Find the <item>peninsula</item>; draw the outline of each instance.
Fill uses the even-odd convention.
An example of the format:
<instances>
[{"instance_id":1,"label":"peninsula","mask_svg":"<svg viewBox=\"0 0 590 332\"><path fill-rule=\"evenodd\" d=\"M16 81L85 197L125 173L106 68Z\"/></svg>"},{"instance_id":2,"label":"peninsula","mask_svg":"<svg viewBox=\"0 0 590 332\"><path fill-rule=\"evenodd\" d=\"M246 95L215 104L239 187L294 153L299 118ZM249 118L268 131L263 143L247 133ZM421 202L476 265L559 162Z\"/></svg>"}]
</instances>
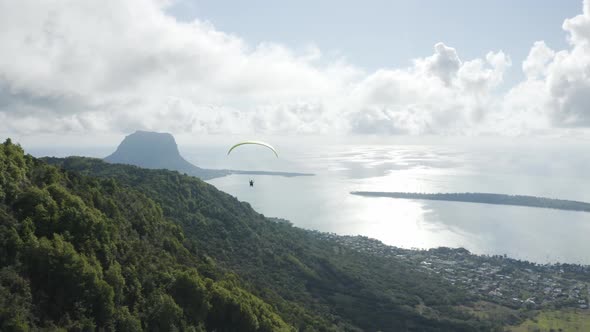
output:
<instances>
[{"instance_id":1,"label":"peninsula","mask_svg":"<svg viewBox=\"0 0 590 332\"><path fill-rule=\"evenodd\" d=\"M590 203L578 201L556 199L550 198L532 196L518 195L510 195L490 193L422 193L400 192L383 192L361 191L354 191L350 194L361 196L370 197L385 197L403 199L412 199L462 202L503 205L521 206L576 211L590 212Z\"/></svg>"}]
</instances>

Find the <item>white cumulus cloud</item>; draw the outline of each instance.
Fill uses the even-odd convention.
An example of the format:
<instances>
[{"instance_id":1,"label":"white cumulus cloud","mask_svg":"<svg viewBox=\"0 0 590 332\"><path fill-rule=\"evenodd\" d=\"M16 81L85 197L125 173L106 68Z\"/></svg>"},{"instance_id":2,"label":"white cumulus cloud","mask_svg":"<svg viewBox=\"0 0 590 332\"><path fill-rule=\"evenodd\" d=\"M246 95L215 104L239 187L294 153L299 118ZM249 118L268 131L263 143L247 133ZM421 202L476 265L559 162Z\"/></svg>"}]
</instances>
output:
<instances>
[{"instance_id":1,"label":"white cumulus cloud","mask_svg":"<svg viewBox=\"0 0 590 332\"><path fill-rule=\"evenodd\" d=\"M510 64L510 59L501 52L489 53L485 59L477 59L461 62L456 50L438 42L433 56L415 60L412 68L380 70L370 75L355 86L352 102L357 109L351 112L351 129L357 133L418 134L460 134L477 126L492 108L494 102L492 94L494 90L501 82L505 70Z\"/></svg>"},{"instance_id":2,"label":"white cumulus cloud","mask_svg":"<svg viewBox=\"0 0 590 332\"><path fill-rule=\"evenodd\" d=\"M542 41L535 42L522 66L523 70L526 75L526 81L519 84L510 91L505 98L505 113L511 111L517 114L517 118L528 119L529 129L568 128L590 128L590 0L585 0L582 14L564 21L563 28L567 33L571 48L566 50L555 51L550 48Z\"/></svg>"},{"instance_id":3,"label":"white cumulus cloud","mask_svg":"<svg viewBox=\"0 0 590 332\"><path fill-rule=\"evenodd\" d=\"M77 132L101 132L120 133L143 129L184 133L236 133L383 134L459 134L500 133L516 134L562 127L590 127L590 0L585 0L583 14L565 21L563 27L569 34L570 50L553 51L542 40L534 44L528 57L521 65L526 79L505 92L498 91L506 71L512 64L510 57L502 51L493 51L480 58L461 59L459 51L441 42L434 45L433 53L413 60L408 68L382 68L370 73L341 59L325 59L319 47L312 45L299 52L278 43L248 44L238 36L220 31L206 21L180 22L165 12L170 0L123 0L81 1L73 0L21 1L0 0L0 133Z\"/></svg>"}]
</instances>

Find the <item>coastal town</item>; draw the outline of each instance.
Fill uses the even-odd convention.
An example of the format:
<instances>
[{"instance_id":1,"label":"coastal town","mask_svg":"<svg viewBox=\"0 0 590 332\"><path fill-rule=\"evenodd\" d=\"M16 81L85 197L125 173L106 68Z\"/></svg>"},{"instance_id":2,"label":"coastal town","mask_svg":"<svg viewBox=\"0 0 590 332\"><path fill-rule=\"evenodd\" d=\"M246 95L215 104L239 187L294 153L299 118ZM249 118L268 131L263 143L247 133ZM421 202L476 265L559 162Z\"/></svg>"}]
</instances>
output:
<instances>
[{"instance_id":1,"label":"coastal town","mask_svg":"<svg viewBox=\"0 0 590 332\"><path fill-rule=\"evenodd\" d=\"M508 258L500 255L488 256L472 254L465 249L440 248L425 250L399 248L386 245L377 240L362 236L346 236L312 231L315 235L325 240L333 242L339 247L392 259L404 260L417 269L442 276L443 279L467 292L477 298L512 308L543 309L573 308L588 309L588 300L590 293L590 266L563 264L540 264Z\"/></svg>"}]
</instances>

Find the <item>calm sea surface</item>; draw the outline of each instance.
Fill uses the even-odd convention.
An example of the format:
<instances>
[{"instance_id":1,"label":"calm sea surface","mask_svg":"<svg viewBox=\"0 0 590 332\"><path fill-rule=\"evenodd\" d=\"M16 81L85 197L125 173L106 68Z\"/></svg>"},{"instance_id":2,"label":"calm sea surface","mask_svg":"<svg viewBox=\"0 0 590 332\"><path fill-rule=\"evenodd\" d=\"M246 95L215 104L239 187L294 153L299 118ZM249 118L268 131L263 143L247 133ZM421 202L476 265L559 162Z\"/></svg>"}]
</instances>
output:
<instances>
[{"instance_id":1,"label":"calm sea surface","mask_svg":"<svg viewBox=\"0 0 590 332\"><path fill-rule=\"evenodd\" d=\"M292 147L283 150L279 160L262 147L245 147L227 157L223 148L194 148L182 153L190 160L203 167L278 170L316 173L314 177L300 177L250 176L236 175L207 181L218 188L248 202L258 211L267 216L286 218L299 227L341 234L370 236L391 245L408 248L428 248L441 246L462 247L479 254L506 254L511 257L539 262L562 262L590 264L590 213L521 207L452 202L444 202L362 197L350 195L351 191L463 192L484 192L541 196L555 198L590 201L590 149L583 147L538 147L518 148L507 145L500 147L462 147L412 145L380 146L367 145L361 146L342 145L323 147ZM254 178L255 188L250 188L247 181Z\"/></svg>"}]
</instances>

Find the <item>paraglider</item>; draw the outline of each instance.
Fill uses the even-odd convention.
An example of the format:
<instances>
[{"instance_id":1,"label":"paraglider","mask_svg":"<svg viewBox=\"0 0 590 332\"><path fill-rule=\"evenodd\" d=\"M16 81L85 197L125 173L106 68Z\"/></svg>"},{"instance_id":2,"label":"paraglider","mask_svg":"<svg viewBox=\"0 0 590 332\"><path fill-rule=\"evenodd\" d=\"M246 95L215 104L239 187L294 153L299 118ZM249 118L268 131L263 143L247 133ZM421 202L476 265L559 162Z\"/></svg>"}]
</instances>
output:
<instances>
[{"instance_id":1,"label":"paraglider","mask_svg":"<svg viewBox=\"0 0 590 332\"><path fill-rule=\"evenodd\" d=\"M257 145L264 146L270 149L275 155L278 159L278 154L276 150L269 144L264 142L258 141L243 141L245 142L241 142L234 145L230 148L227 154L229 155L235 148L244 145Z\"/></svg>"},{"instance_id":2,"label":"paraglider","mask_svg":"<svg viewBox=\"0 0 590 332\"><path fill-rule=\"evenodd\" d=\"M263 146L271 150L275 155L278 159L278 154L276 150L269 144L264 142L258 141L244 141L234 145L228 150L227 155L228 155L237 147L244 145L258 145ZM250 178L249 183L250 187L254 187L254 181Z\"/></svg>"}]
</instances>

